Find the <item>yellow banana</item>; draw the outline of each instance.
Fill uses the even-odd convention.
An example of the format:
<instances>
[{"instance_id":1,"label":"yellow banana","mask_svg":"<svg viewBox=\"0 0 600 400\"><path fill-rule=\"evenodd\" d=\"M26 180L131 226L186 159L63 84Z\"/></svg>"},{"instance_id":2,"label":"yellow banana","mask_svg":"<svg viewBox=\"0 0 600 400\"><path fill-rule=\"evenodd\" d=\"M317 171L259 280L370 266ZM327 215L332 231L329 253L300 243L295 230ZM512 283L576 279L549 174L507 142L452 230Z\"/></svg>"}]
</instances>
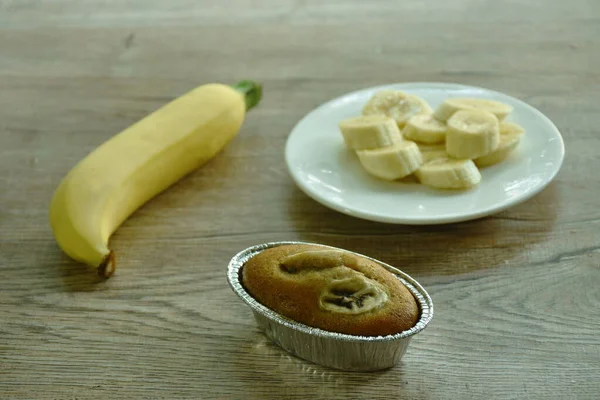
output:
<instances>
[{"instance_id":1,"label":"yellow banana","mask_svg":"<svg viewBox=\"0 0 600 400\"><path fill-rule=\"evenodd\" d=\"M261 86L251 81L243 81L232 87L217 83L200 86L167 104L105 142L79 162L66 176L55 191L49 210L50 223L57 242L65 253L76 260L97 268L99 274L108 277L114 273L116 266L115 256L108 246L109 237L135 210L187 174L210 160L232 140L239 130L245 118L246 112L260 101L262 90Z\"/></svg>"}]
</instances>

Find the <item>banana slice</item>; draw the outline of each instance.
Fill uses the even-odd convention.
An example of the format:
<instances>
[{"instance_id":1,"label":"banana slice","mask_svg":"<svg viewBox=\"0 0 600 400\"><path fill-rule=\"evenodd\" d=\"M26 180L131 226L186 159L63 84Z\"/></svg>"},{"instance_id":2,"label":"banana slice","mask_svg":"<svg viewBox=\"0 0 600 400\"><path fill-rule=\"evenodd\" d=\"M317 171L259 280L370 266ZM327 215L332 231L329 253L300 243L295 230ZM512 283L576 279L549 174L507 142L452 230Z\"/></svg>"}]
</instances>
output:
<instances>
[{"instance_id":1,"label":"banana slice","mask_svg":"<svg viewBox=\"0 0 600 400\"><path fill-rule=\"evenodd\" d=\"M422 166L414 173L421 183L427 186L440 189L467 189L476 186L481 180L481 174L472 160L466 159L454 159L442 156L429 161Z\"/></svg>"},{"instance_id":2,"label":"banana slice","mask_svg":"<svg viewBox=\"0 0 600 400\"><path fill-rule=\"evenodd\" d=\"M344 265L344 252L336 250L311 250L293 254L284 258L280 264L283 271L290 273L295 273L310 270L319 270L338 267Z\"/></svg>"},{"instance_id":3,"label":"banana slice","mask_svg":"<svg viewBox=\"0 0 600 400\"><path fill-rule=\"evenodd\" d=\"M411 117L416 115L433 113L431 107L422 99L416 96L407 94L401 91L395 90L381 90L375 94L365 105L362 111L362 115L387 115L395 120L399 128L403 128Z\"/></svg>"},{"instance_id":4,"label":"banana slice","mask_svg":"<svg viewBox=\"0 0 600 400\"><path fill-rule=\"evenodd\" d=\"M347 278L332 281L326 289L320 294L319 303L320 308L326 311L345 314L359 314L371 311L381 307L387 302L389 297L386 292L379 283L353 270L352 275Z\"/></svg>"},{"instance_id":5,"label":"banana slice","mask_svg":"<svg viewBox=\"0 0 600 400\"><path fill-rule=\"evenodd\" d=\"M447 122L448 128L446 136L446 150L449 155L458 159L473 159L487 154L497 149L499 142L499 123L497 118L494 114L481 110L460 110L453 115Z\"/></svg>"},{"instance_id":6,"label":"banana slice","mask_svg":"<svg viewBox=\"0 0 600 400\"><path fill-rule=\"evenodd\" d=\"M434 159L445 158L449 157L448 153L447 155L445 144L436 144L434 145L417 143L422 156L423 162L424 164Z\"/></svg>"},{"instance_id":7,"label":"banana slice","mask_svg":"<svg viewBox=\"0 0 600 400\"><path fill-rule=\"evenodd\" d=\"M501 122L499 125L500 135L504 135L515 134L522 135L525 133L525 129L521 126L515 123L509 122Z\"/></svg>"},{"instance_id":8,"label":"banana slice","mask_svg":"<svg viewBox=\"0 0 600 400\"><path fill-rule=\"evenodd\" d=\"M429 144L417 143L417 145L422 153L426 152L437 151L444 151L445 153L446 146L445 148L445 143L439 144Z\"/></svg>"},{"instance_id":9,"label":"banana slice","mask_svg":"<svg viewBox=\"0 0 600 400\"><path fill-rule=\"evenodd\" d=\"M354 117L344 120L339 123L339 127L347 147L355 150L370 149L389 146L398 141L402 141L402 136L398 127L393 119L384 115L370 115Z\"/></svg>"},{"instance_id":10,"label":"banana slice","mask_svg":"<svg viewBox=\"0 0 600 400\"><path fill-rule=\"evenodd\" d=\"M476 158L473 160L478 167L484 167L493 165L505 160L518 145L522 136L525 132L523 128L516 124L508 122L502 122L499 127L500 131L500 142L498 147L496 150L481 157Z\"/></svg>"},{"instance_id":11,"label":"banana slice","mask_svg":"<svg viewBox=\"0 0 600 400\"><path fill-rule=\"evenodd\" d=\"M445 122L455 113L460 110L482 110L487 111L493 114L501 121L512 112L513 108L512 106L497 101L485 99L469 98L448 98L435 110L434 117L441 122Z\"/></svg>"},{"instance_id":12,"label":"banana slice","mask_svg":"<svg viewBox=\"0 0 600 400\"><path fill-rule=\"evenodd\" d=\"M394 144L388 147L370 150L360 150L356 152L361 163L364 169L371 174L379 178L387 180L394 180L402 178L413 173L422 163L422 158L418 147L415 142L407 141L402 141Z\"/></svg>"},{"instance_id":13,"label":"banana slice","mask_svg":"<svg viewBox=\"0 0 600 400\"><path fill-rule=\"evenodd\" d=\"M422 114L411 117L406 124L402 133L405 138L418 142L428 144L442 143L445 140L447 128L445 123L440 122L431 115Z\"/></svg>"}]
</instances>

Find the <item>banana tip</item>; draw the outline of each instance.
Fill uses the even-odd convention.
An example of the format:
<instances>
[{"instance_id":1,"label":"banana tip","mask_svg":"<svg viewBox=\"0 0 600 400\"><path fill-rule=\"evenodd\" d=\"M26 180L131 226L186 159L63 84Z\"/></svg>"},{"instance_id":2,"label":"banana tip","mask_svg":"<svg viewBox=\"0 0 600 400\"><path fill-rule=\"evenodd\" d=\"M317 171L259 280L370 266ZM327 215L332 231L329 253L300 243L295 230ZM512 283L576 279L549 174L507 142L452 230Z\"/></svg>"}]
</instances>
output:
<instances>
[{"instance_id":1,"label":"banana tip","mask_svg":"<svg viewBox=\"0 0 600 400\"><path fill-rule=\"evenodd\" d=\"M103 277L108 278L112 276L116 269L116 261L115 256L113 251L110 251L110 252L106 257L102 264L98 267L98 275L102 276Z\"/></svg>"}]
</instances>

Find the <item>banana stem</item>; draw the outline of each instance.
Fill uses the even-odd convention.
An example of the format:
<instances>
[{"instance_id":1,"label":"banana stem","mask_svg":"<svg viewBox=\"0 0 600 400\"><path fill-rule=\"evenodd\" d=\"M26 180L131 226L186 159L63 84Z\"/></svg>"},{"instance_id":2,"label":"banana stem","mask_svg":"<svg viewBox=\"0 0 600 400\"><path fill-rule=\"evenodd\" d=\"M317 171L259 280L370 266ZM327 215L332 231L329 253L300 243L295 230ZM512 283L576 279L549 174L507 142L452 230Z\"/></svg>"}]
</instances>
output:
<instances>
[{"instance_id":1,"label":"banana stem","mask_svg":"<svg viewBox=\"0 0 600 400\"><path fill-rule=\"evenodd\" d=\"M242 80L232 87L240 92L244 95L244 97L247 111L251 109L257 105L260 101L262 97L262 85L253 81L249 80Z\"/></svg>"},{"instance_id":2,"label":"banana stem","mask_svg":"<svg viewBox=\"0 0 600 400\"><path fill-rule=\"evenodd\" d=\"M103 277L108 278L115 272L116 268L116 261L115 257L114 252L111 251L100 266L97 268L98 275Z\"/></svg>"}]
</instances>

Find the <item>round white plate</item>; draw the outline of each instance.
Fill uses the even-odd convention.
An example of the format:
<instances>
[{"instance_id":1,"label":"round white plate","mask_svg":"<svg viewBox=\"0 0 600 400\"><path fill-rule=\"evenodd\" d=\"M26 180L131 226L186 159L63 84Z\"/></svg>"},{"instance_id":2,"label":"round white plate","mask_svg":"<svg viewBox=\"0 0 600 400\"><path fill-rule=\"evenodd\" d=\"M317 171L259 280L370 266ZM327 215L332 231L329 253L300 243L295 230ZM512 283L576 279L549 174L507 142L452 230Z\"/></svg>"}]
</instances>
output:
<instances>
[{"instance_id":1,"label":"round white plate","mask_svg":"<svg viewBox=\"0 0 600 400\"><path fill-rule=\"evenodd\" d=\"M288 138L285 151L286 162L291 176L302 191L315 200L326 206L343 213L360 218L387 223L423 225L456 222L483 217L506 209L530 198L542 190L558 173L564 158L564 144L559 131L548 118L535 108L513 97L497 92L481 88L456 84L434 83L405 83L374 87L350 93L321 105L303 118L294 128ZM363 106L376 91L387 88L397 89L423 97L434 109L447 97L470 97L492 99L507 103L514 107L514 112L506 119L524 126L526 132L518 147L508 159L498 164L481 170L483 180L476 188L465 191L451 191L437 190L415 183L389 182L379 180L367 174L360 165L356 155L345 147L338 125L340 120L359 115Z\"/></svg>"}]
</instances>

